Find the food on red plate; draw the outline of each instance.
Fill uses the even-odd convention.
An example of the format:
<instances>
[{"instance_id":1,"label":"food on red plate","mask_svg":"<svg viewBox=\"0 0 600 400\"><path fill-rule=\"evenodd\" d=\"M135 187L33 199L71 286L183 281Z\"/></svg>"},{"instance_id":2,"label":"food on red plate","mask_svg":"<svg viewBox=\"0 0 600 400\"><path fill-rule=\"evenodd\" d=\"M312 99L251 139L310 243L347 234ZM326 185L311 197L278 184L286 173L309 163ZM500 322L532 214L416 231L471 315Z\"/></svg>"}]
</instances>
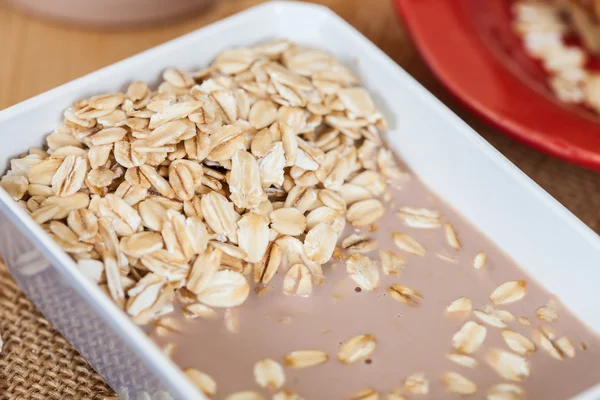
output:
<instances>
[{"instance_id":1,"label":"food on red plate","mask_svg":"<svg viewBox=\"0 0 600 400\"><path fill-rule=\"evenodd\" d=\"M596 0L569 0L564 2L565 10L570 18L576 31L580 35L582 42L587 49L595 53L600 53L600 1Z\"/></svg>"},{"instance_id":2,"label":"food on red plate","mask_svg":"<svg viewBox=\"0 0 600 400\"><path fill-rule=\"evenodd\" d=\"M516 1L513 6L514 22L514 30L521 36L525 49L530 56L540 61L541 65L548 74L548 85L561 102L583 105L597 113L600 113L600 74L589 66L589 60L595 53L600 52L600 22L597 11L600 12L600 1L594 0L545 1L533 0ZM581 44L573 44L570 35L580 33Z\"/></svg>"}]
</instances>

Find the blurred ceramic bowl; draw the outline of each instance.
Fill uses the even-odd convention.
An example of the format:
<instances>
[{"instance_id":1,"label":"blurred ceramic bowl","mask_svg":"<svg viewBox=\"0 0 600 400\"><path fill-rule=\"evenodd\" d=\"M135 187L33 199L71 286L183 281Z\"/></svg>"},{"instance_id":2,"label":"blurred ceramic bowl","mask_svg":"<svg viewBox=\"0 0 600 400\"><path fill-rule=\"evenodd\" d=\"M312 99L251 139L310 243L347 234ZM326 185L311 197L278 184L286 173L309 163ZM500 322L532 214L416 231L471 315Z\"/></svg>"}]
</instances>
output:
<instances>
[{"instance_id":1,"label":"blurred ceramic bowl","mask_svg":"<svg viewBox=\"0 0 600 400\"><path fill-rule=\"evenodd\" d=\"M80 0L6 0L6 2L26 12L61 21L81 25L128 27L160 22L195 11L199 11L211 5L216 0Z\"/></svg>"}]
</instances>

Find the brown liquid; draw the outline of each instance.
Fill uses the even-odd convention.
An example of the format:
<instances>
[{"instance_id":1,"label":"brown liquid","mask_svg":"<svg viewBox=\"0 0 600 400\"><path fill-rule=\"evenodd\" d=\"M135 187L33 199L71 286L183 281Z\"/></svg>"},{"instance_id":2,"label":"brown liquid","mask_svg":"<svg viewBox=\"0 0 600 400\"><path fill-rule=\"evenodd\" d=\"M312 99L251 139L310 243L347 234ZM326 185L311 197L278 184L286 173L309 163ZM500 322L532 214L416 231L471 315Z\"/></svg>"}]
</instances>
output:
<instances>
[{"instance_id":1,"label":"brown liquid","mask_svg":"<svg viewBox=\"0 0 600 400\"><path fill-rule=\"evenodd\" d=\"M412 176L398 189L392 189L394 197L376 232L363 232L379 241L379 248L396 251L406 260L406 267L397 278L381 274L379 287L372 292L356 291L356 284L348 278L343 264L339 260L324 268L326 279L322 287L315 286L311 298L289 297L282 293L282 270L278 272L268 291L258 295L253 292L239 310L240 328L238 334L226 330L221 311L216 319L184 320L186 332L155 339L161 345L173 341L177 346L172 358L180 367L195 367L209 374L216 380L218 388L217 399L236 391L255 390L269 398L273 393L260 388L254 381L253 364L260 359L272 358L283 364L285 353L303 349L323 350L329 354L329 361L319 366L296 370L285 367L286 378L285 389L297 392L306 399L347 399L360 390L370 387L383 394L401 387L406 376L423 371L430 383L429 396L414 395L410 398L459 398L448 393L438 378L445 371L457 372L477 383L479 392L472 398L484 398L489 387L505 381L486 365L482 355L492 347L507 349L498 328L490 327L483 346L474 354L480 365L473 369L462 367L448 360L445 355L452 352L451 337L469 319L478 320L472 315L468 318L449 317L445 312L446 305L463 295L472 299L474 309L481 309L490 302L488 296L498 285L507 281L525 279L529 282L525 299L502 307L515 315L530 318L531 328L512 321L507 328L531 337L531 330L543 323L535 319L535 310L553 298L521 270L488 239L429 191L416 177ZM540 349L528 357L532 374L521 384L527 393L526 399L564 399L600 382L600 339L559 305L559 321L552 323L559 336L567 335L577 349L575 359L555 360ZM420 206L442 211L444 220L453 223L463 248L457 252L446 243L443 229L415 229L405 226L394 214L399 206ZM353 336L367 333L376 336L378 346L369 360L343 366L336 358L337 350L343 341ZM385 295L390 283L400 283L420 291L425 297L419 307L410 307ZM391 239L392 232L406 232L416 239L428 250L425 257L412 256L397 250ZM472 267L472 259L480 250L488 254L487 266L479 271ZM437 257L437 253L456 258L455 263ZM368 257L380 261L376 250ZM589 349L583 351L578 347L583 341ZM354 229L347 225L348 234Z\"/></svg>"}]
</instances>

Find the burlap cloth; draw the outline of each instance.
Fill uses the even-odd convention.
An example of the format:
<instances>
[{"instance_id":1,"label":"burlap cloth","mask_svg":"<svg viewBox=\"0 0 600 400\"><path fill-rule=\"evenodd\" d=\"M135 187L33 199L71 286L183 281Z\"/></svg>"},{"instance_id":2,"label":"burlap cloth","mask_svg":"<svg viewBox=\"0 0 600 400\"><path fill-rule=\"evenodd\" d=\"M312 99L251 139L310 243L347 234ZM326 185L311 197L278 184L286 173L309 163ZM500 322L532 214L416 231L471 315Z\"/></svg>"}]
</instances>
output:
<instances>
[{"instance_id":1,"label":"burlap cloth","mask_svg":"<svg viewBox=\"0 0 600 400\"><path fill-rule=\"evenodd\" d=\"M39 312L17 287L4 266L0 264L0 332L5 342L0 358L0 400L13 399L65 400L70 399L105 399L114 396L113 392L86 362ZM600 175L540 154L504 137L459 106L434 78L424 65L393 15L391 7L384 0L375 7L360 7L360 0L322 0L360 30L386 52L471 125L515 164L593 229L600 232ZM217 7L210 13L226 15L236 11L230 2L229 6ZM240 3L240 10L256 1L249 1Z\"/></svg>"}]
</instances>

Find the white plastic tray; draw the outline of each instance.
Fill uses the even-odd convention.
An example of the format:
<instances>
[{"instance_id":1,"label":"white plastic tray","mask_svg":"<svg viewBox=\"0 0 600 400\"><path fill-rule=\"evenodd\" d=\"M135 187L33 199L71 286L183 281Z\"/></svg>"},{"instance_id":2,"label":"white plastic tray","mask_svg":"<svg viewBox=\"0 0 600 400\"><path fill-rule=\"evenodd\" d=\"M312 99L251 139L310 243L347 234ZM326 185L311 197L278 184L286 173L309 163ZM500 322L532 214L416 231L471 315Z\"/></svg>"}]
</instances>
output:
<instances>
[{"instance_id":1,"label":"white plastic tray","mask_svg":"<svg viewBox=\"0 0 600 400\"><path fill-rule=\"evenodd\" d=\"M76 80L0 112L0 160L7 166L9 159L30 147L42 145L42 139L59 123L63 110L75 100L103 92L123 89L133 80L155 81L166 66L192 69L207 65L218 52L229 47L258 42L271 38L284 38L329 51L346 62L359 76L366 87L374 93L375 100L392 126L386 138L403 159L427 184L516 260L526 271L557 296L581 319L596 332L600 334L600 242L599 237L514 166L375 46L335 14L323 7L299 3L271 2L236 15ZM46 235L6 193L0 191L0 249L15 279L42 312L81 353L118 393L129 392L129 398L134 399L145 393L155 398L203 399L182 374L136 326L95 286L80 275L71 259ZM600 385L579 396L579 400L600 399Z\"/></svg>"}]
</instances>

